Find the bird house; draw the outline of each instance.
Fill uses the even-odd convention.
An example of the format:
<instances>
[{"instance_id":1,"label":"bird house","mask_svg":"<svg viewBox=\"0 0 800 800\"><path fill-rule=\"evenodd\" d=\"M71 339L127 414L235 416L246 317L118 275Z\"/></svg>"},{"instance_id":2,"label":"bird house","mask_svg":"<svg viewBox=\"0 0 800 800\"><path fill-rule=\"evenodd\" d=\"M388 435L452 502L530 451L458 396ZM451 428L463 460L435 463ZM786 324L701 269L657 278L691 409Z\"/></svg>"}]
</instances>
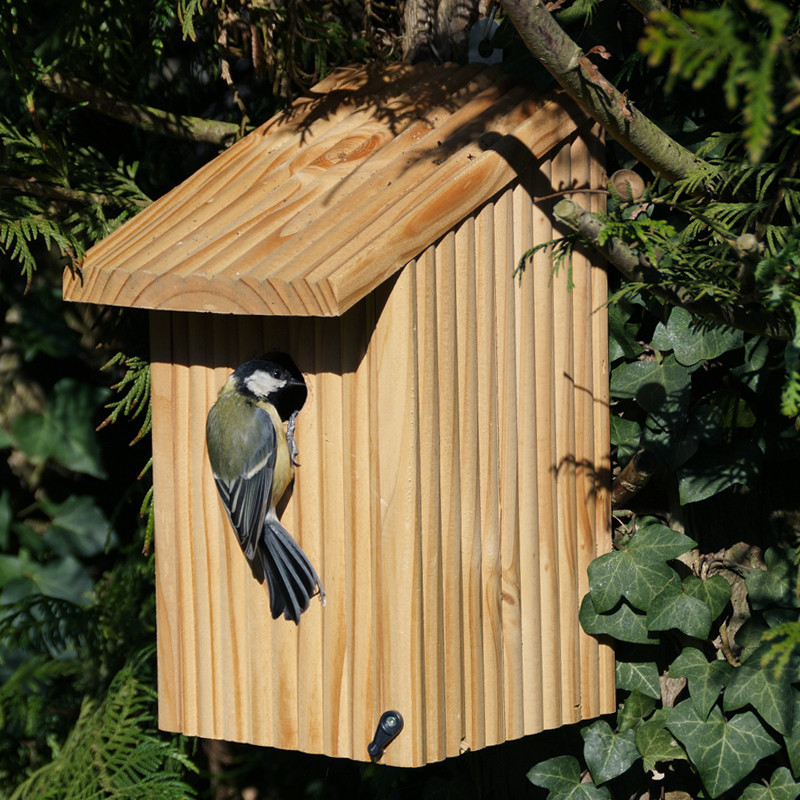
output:
<instances>
[{"instance_id":1,"label":"bird house","mask_svg":"<svg viewBox=\"0 0 800 800\"><path fill-rule=\"evenodd\" d=\"M613 655L581 630L577 619L589 562L610 547L608 380L605 271L579 253L556 273L547 251L536 251L516 276L518 262L531 248L556 236L547 213L555 199L570 195L597 209L604 180L602 141L593 125L559 92L546 96L492 68L423 65L339 70L91 249L79 271L65 275L66 299L150 309L152 376L159 710L160 726L169 731L363 760L383 712L399 711L405 727L381 757L385 763L412 767L614 710ZM270 616L266 588L253 578L216 492L205 449L205 420L221 386L238 363L279 350L302 372L308 392L295 426L299 466L280 518L319 572L327 594L326 606L314 600L297 625Z\"/></svg>"}]
</instances>

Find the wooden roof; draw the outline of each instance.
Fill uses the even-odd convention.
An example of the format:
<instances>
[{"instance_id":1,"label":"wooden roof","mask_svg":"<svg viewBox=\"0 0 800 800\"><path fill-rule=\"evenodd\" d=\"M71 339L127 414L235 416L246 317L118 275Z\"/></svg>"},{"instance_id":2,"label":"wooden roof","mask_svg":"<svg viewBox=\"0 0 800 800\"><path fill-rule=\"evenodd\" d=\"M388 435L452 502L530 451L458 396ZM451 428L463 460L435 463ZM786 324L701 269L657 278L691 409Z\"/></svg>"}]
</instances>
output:
<instances>
[{"instance_id":1,"label":"wooden roof","mask_svg":"<svg viewBox=\"0 0 800 800\"><path fill-rule=\"evenodd\" d=\"M515 178L523 166L542 156L574 132L584 118L561 93L542 98L529 84L503 76L497 68L422 65L339 69L290 107L252 132L88 251L80 271L64 275L64 295L67 300L156 309L229 313L325 316L340 315Z\"/></svg>"}]
</instances>

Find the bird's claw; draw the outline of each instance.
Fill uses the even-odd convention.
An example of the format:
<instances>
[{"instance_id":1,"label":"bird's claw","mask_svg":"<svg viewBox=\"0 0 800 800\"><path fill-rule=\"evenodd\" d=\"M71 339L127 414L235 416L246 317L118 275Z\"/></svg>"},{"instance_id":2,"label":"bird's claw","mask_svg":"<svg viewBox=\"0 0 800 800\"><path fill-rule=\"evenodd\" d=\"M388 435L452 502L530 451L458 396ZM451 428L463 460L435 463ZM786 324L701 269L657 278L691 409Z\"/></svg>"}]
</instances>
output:
<instances>
[{"instance_id":1,"label":"bird's claw","mask_svg":"<svg viewBox=\"0 0 800 800\"><path fill-rule=\"evenodd\" d=\"M293 466L299 466L297 459L298 449L294 435L297 414L299 413L299 410L294 410L290 416L288 421L286 433L287 442L289 449L290 459Z\"/></svg>"}]
</instances>

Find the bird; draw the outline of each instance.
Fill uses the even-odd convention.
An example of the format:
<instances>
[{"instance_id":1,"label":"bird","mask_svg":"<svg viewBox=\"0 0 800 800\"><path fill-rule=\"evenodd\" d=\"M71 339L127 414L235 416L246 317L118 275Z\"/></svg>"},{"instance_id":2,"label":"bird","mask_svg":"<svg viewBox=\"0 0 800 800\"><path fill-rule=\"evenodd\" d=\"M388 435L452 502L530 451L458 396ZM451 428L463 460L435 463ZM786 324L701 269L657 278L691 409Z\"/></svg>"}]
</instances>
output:
<instances>
[{"instance_id":1,"label":"bird","mask_svg":"<svg viewBox=\"0 0 800 800\"><path fill-rule=\"evenodd\" d=\"M291 424L288 440L278 408L284 404L287 395L304 384L282 365L264 358L250 360L240 365L228 378L208 414L206 425L207 450L215 484L238 541L256 579L267 584L272 618L277 620L281 616L298 624L312 597L318 594L324 606L325 593L317 573L308 558L277 518L276 506L294 477L295 450Z\"/></svg>"}]
</instances>

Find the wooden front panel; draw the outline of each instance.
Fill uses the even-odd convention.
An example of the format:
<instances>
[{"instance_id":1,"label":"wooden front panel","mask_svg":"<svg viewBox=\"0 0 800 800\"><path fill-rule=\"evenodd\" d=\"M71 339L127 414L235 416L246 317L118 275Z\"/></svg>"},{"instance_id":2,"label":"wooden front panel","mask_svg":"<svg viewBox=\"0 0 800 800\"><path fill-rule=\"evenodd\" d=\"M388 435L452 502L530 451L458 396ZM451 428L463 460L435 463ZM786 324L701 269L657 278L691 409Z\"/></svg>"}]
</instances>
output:
<instances>
[{"instance_id":1,"label":"wooden front panel","mask_svg":"<svg viewBox=\"0 0 800 800\"><path fill-rule=\"evenodd\" d=\"M578 139L459 225L340 318L248 317L154 311L152 324L160 726L172 731L367 760L367 745L383 710L400 710L406 729L386 751L383 763L414 766L614 710L613 656L580 631L577 618L587 563L609 543L607 346L604 272L575 255L568 292L566 268L554 277L548 255L538 254L518 281L511 275L522 252L552 235L547 216L531 199L574 185L598 185L600 174L586 143ZM314 600L298 626L269 616L266 588L254 582L216 496L204 448L204 420L220 386L238 363L272 349L286 350L305 375L310 394L298 420L299 468L282 520L317 567L327 592L326 607Z\"/></svg>"}]
</instances>

